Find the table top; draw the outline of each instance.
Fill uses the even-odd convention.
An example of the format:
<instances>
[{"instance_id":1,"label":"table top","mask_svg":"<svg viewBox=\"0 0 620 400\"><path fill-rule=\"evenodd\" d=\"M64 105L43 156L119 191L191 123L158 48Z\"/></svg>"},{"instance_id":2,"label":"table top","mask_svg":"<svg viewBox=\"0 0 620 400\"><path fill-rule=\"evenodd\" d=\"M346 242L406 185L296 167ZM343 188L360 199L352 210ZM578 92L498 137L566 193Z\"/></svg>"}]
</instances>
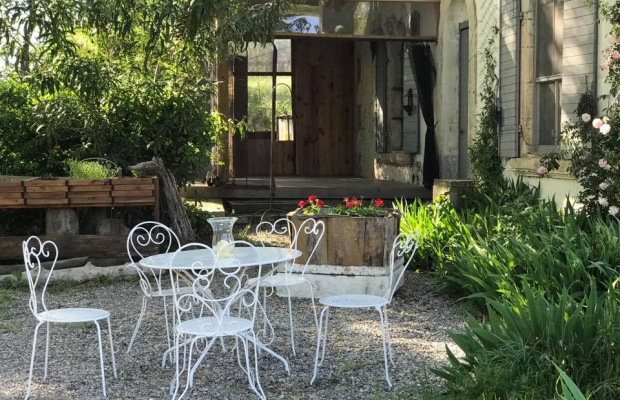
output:
<instances>
[{"instance_id":1,"label":"table top","mask_svg":"<svg viewBox=\"0 0 620 400\"><path fill-rule=\"evenodd\" d=\"M247 267L269 264L276 264L293 260L302 256L302 252L298 250L294 249L275 247L258 247L254 248L246 247L233 247L229 255L218 260L218 267L224 267L228 264L235 267ZM174 266L170 263L175 253L168 253L151 256L145 258L140 261L141 266L154 269L177 270L204 269L214 265L214 255L212 251L204 249L194 250L183 251L174 258Z\"/></svg>"}]
</instances>

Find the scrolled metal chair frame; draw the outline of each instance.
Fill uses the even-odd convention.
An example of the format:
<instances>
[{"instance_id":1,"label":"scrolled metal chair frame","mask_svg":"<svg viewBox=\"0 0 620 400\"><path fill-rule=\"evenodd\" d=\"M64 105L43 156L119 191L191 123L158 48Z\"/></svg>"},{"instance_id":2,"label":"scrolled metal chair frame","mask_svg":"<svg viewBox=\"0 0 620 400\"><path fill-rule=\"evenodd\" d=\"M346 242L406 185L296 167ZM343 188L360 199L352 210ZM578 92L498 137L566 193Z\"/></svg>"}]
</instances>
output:
<instances>
[{"instance_id":1,"label":"scrolled metal chair frame","mask_svg":"<svg viewBox=\"0 0 620 400\"><path fill-rule=\"evenodd\" d=\"M146 221L135 226L128 235L126 247L130 262L129 266L135 269L139 277L140 285L143 295L141 310L127 349L127 354L131 351L144 317L150 299L157 297L162 298L163 302L168 346L171 346L170 324L168 314L168 305L166 299L170 295L164 294L164 289L162 277L163 269L156 270L149 268L139 266L139 262L145 257L144 250L149 246L154 245L159 247L164 253L168 253L180 247L180 241L177 235L168 227L161 223L153 221ZM150 275L155 283L155 288L154 288L148 275Z\"/></svg>"},{"instance_id":2,"label":"scrolled metal chair frame","mask_svg":"<svg viewBox=\"0 0 620 400\"><path fill-rule=\"evenodd\" d=\"M106 397L106 389L101 328L98 321L107 320L109 340L114 377L117 377L112 331L109 313L105 310L93 309L61 309L49 310L45 302L47 289L59 256L58 247L52 240L43 241L38 237L31 235L22 245L24 264L30 291L29 307L35 318L39 321L34 330L34 334L26 398L30 398L38 333L41 326L46 323L46 339L44 373L43 381L47 379L51 325L55 323L77 323L92 322L96 325L98 341L103 393ZM43 265L44 259L50 264L49 271L39 295L38 288L40 279L43 274ZM62 314L62 318L57 317Z\"/></svg>"},{"instance_id":3,"label":"scrolled metal chair frame","mask_svg":"<svg viewBox=\"0 0 620 400\"><path fill-rule=\"evenodd\" d=\"M319 327L314 295L314 290L312 285L305 277L305 273L309 264L321 243L325 232L325 225L323 221L318 221L312 218L305 219L298 227L289 218L282 218L272 223L267 221L261 222L256 228L256 233L262 246L266 246L262 235L290 235L291 241L289 248L297 250L299 242L300 234L310 235L314 235L316 240L302 267L300 272L295 269L299 265L292 261L281 264L272 268L271 274L263 279L263 303L262 308L265 314L267 309L267 298L272 295L276 288L281 287L285 289L287 293L289 313L289 319L292 353L296 356L293 316L291 294L289 287L299 285L306 284L309 288L316 329ZM273 327L267 318L265 318L263 329L257 333L267 336L269 330L271 338L266 344L271 344L275 338ZM282 279L279 277L283 277L280 284L269 284L270 280L275 280ZM295 282L292 278L298 276L302 279ZM287 281L292 283L286 284Z\"/></svg>"},{"instance_id":4,"label":"scrolled metal chair frame","mask_svg":"<svg viewBox=\"0 0 620 400\"><path fill-rule=\"evenodd\" d=\"M322 363L325 356L330 308L334 307L351 308L373 308L379 313L382 333L382 339L384 358L385 379L391 388L392 384L389 374L389 363L395 366L392 349L390 328L386 306L390 305L408 267L411 263L418 248L419 242L419 235L415 232L411 234L401 233L396 237L391 249L389 271L387 275L389 282L386 292L383 296L355 295L331 296L321 299L320 302L325 305L320 315L316 349L314 371L311 384L317 379L318 368ZM397 263L409 254L396 280L394 280ZM333 300L344 299L342 305L335 305ZM362 300L359 305L355 304L357 300Z\"/></svg>"}]
</instances>

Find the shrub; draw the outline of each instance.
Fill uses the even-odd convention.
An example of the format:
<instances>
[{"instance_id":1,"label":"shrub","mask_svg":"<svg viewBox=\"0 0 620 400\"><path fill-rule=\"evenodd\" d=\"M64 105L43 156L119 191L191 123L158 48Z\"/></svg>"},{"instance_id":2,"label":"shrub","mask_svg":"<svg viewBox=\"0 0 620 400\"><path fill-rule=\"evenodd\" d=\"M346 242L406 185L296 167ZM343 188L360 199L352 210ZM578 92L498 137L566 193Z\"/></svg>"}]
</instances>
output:
<instances>
[{"instance_id":1,"label":"shrub","mask_svg":"<svg viewBox=\"0 0 620 400\"><path fill-rule=\"evenodd\" d=\"M197 236L203 239L210 237L212 234L212 230L210 225L208 219L212 217L211 213L202 209L202 208L189 201L184 202L185 209L192 227Z\"/></svg>"}]
</instances>

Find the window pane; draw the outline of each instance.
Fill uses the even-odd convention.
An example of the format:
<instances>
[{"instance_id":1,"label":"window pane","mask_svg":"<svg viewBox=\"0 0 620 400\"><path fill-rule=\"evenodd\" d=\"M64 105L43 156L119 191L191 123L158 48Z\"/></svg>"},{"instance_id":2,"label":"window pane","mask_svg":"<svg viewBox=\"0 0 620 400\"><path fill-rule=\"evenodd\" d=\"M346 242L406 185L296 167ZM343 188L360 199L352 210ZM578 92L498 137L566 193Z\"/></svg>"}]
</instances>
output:
<instances>
[{"instance_id":1,"label":"window pane","mask_svg":"<svg viewBox=\"0 0 620 400\"><path fill-rule=\"evenodd\" d=\"M556 103L555 82L538 83L539 96L538 100L539 104L538 126L539 128L539 145L556 145L556 123L557 107Z\"/></svg>"},{"instance_id":2,"label":"window pane","mask_svg":"<svg viewBox=\"0 0 620 400\"><path fill-rule=\"evenodd\" d=\"M247 50L248 56L248 72L271 72L273 63L273 44L268 44L264 47L258 43L250 43Z\"/></svg>"},{"instance_id":3,"label":"window pane","mask_svg":"<svg viewBox=\"0 0 620 400\"><path fill-rule=\"evenodd\" d=\"M248 72L258 72L262 73L267 72L272 72L273 68L273 53L274 45L270 43L263 47L258 43L250 43L247 50L248 60ZM291 44L290 40L284 39L279 39L274 41L276 47L278 51L277 62L277 72L291 72Z\"/></svg>"},{"instance_id":4,"label":"window pane","mask_svg":"<svg viewBox=\"0 0 620 400\"><path fill-rule=\"evenodd\" d=\"M271 131L272 95L272 77L266 76L248 76L248 123L250 132L266 132ZM292 79L290 76L280 76L276 79L278 84L283 83L276 88L276 116L286 113L292 116L292 108L291 93L288 87L291 87Z\"/></svg>"},{"instance_id":5,"label":"window pane","mask_svg":"<svg viewBox=\"0 0 620 400\"><path fill-rule=\"evenodd\" d=\"M537 35L536 39L537 59L537 77L561 74L562 68L563 40L563 2L560 0L540 0L538 4L537 17Z\"/></svg>"}]
</instances>

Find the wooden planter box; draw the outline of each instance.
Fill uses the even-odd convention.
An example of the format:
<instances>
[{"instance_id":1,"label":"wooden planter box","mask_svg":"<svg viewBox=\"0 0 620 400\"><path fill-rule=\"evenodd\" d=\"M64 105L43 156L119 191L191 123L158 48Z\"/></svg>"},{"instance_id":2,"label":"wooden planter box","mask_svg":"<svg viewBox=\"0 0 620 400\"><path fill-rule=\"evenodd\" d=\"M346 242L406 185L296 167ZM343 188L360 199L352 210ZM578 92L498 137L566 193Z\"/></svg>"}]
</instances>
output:
<instances>
[{"instance_id":1,"label":"wooden planter box","mask_svg":"<svg viewBox=\"0 0 620 400\"><path fill-rule=\"evenodd\" d=\"M325 222L325 233L322 241L312 257L309 264L322 265L355 266L369 266L376 267L389 265L391 248L395 239L399 232L400 214L393 212L381 217L357 217L323 214L303 214L298 210L288 215L295 225L299 227L303 221L309 218ZM304 264L314 244L314 236L301 234L298 244L298 249L305 255L296 262Z\"/></svg>"},{"instance_id":2,"label":"wooden planter box","mask_svg":"<svg viewBox=\"0 0 620 400\"><path fill-rule=\"evenodd\" d=\"M384 217L354 217L324 214L314 214L306 215L297 210L288 214L288 218L298 227L309 217L325 222L325 233L322 241L312 257L306 271L306 276L312 283L317 297L338 294L368 294L383 295L387 287L387 275L393 243L399 233L400 215L396 212L390 212ZM312 235L300 234L297 248L303 253L303 257L296 260L296 264L304 265L317 238ZM295 295L299 297L308 297L310 293L305 291L304 285L299 285L299 290Z\"/></svg>"},{"instance_id":3,"label":"wooden planter box","mask_svg":"<svg viewBox=\"0 0 620 400\"><path fill-rule=\"evenodd\" d=\"M98 207L131 206L155 205L158 193L156 177L150 178L120 178L101 180L79 180L65 179L45 180L34 178L24 178L17 180L0 180L0 208L31 208Z\"/></svg>"}]
</instances>

